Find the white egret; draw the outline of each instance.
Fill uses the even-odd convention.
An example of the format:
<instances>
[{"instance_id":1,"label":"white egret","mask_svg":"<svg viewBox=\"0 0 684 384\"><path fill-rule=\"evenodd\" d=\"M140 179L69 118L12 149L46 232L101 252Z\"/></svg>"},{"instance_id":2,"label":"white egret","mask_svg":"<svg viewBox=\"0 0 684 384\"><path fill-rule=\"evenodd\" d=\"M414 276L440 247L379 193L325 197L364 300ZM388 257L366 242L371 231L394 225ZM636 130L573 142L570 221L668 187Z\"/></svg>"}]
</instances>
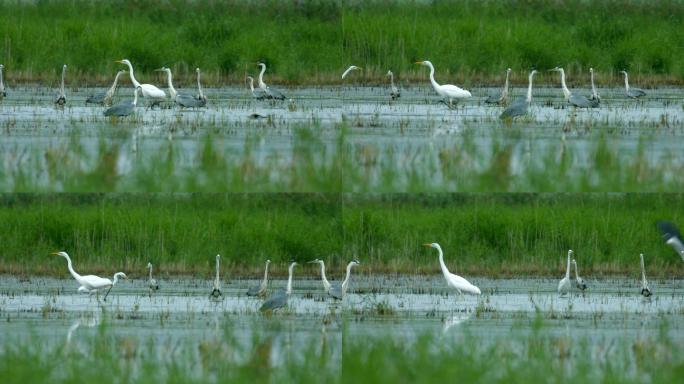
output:
<instances>
[{"instance_id":1,"label":"white egret","mask_svg":"<svg viewBox=\"0 0 684 384\"><path fill-rule=\"evenodd\" d=\"M433 87L438 94L443 97L448 99L448 104L451 108L453 99L462 99L471 97L471 93L468 91L454 85L449 84L441 85L436 82L434 76L434 72L435 72L433 64L429 61L420 61L415 63L426 66L430 67L430 72L429 76Z\"/></svg>"},{"instance_id":2,"label":"white egret","mask_svg":"<svg viewBox=\"0 0 684 384\"><path fill-rule=\"evenodd\" d=\"M346 69L343 73L341 77L342 79L346 79L345 78L350 72L358 70L362 70L362 68L354 65L352 65Z\"/></svg>"},{"instance_id":3,"label":"white egret","mask_svg":"<svg viewBox=\"0 0 684 384\"><path fill-rule=\"evenodd\" d=\"M59 92L55 98L54 103L60 106L64 106L66 104L65 87L65 75L67 67L65 63L62 68L61 82L59 90Z\"/></svg>"},{"instance_id":4,"label":"white egret","mask_svg":"<svg viewBox=\"0 0 684 384\"><path fill-rule=\"evenodd\" d=\"M672 247L682 259L684 262L684 242L680 233L677 227L673 223L665 221L658 221L657 226L663 235L662 236L666 243Z\"/></svg>"},{"instance_id":5,"label":"white egret","mask_svg":"<svg viewBox=\"0 0 684 384\"><path fill-rule=\"evenodd\" d=\"M291 294L292 290L292 284L293 270L297 263L292 261L288 269L288 281L287 286L285 290L281 290L277 292L271 296L263 303L259 309L262 312L270 312L277 309L285 307L287 305L288 299Z\"/></svg>"},{"instance_id":6,"label":"white egret","mask_svg":"<svg viewBox=\"0 0 684 384\"><path fill-rule=\"evenodd\" d=\"M263 80L263 76L266 70L266 65L261 62L257 64L261 69L258 80L259 89L260 88L270 96L270 98L280 100L284 100L285 96L281 92L276 89L268 87Z\"/></svg>"},{"instance_id":7,"label":"white egret","mask_svg":"<svg viewBox=\"0 0 684 384\"><path fill-rule=\"evenodd\" d=\"M640 254L640 262L642 275L641 290L641 295L645 297L648 297L652 295L652 293L648 285L648 284L645 273L644 258L643 254Z\"/></svg>"},{"instance_id":8,"label":"white egret","mask_svg":"<svg viewBox=\"0 0 684 384\"><path fill-rule=\"evenodd\" d=\"M630 98L636 99L646 95L646 93L644 90L637 88L630 88L628 80L628 74L627 72L623 70L618 72L624 74L625 80L625 89L626 95Z\"/></svg>"},{"instance_id":9,"label":"white egret","mask_svg":"<svg viewBox=\"0 0 684 384\"><path fill-rule=\"evenodd\" d=\"M107 106L112 106L112 99L116 90L119 78L123 74L128 72L124 70L119 70L116 75L114 81L112 85L108 90L89 96L86 100L86 104L92 103L93 104L99 104Z\"/></svg>"},{"instance_id":10,"label":"white egret","mask_svg":"<svg viewBox=\"0 0 684 384\"><path fill-rule=\"evenodd\" d=\"M150 292L153 291L158 291L159 289L159 285L157 281L152 277L152 274L153 266L151 262L148 262L147 267L149 271L149 276L148 285Z\"/></svg>"},{"instance_id":11,"label":"white egret","mask_svg":"<svg viewBox=\"0 0 684 384\"><path fill-rule=\"evenodd\" d=\"M204 102L187 93L181 93L177 92L173 85L172 80L172 73L169 67L163 67L154 71L159 71L166 72L167 76L168 87L168 91L171 98L175 103L182 107L187 108L196 108L204 106Z\"/></svg>"},{"instance_id":12,"label":"white egret","mask_svg":"<svg viewBox=\"0 0 684 384\"><path fill-rule=\"evenodd\" d=\"M116 285L119 279L119 278L126 279L127 279L127 276L122 272L118 272L113 275L113 280L111 285L112 287ZM99 290L97 289L89 289L84 286L80 286L77 291L80 293L86 293L91 294L99 292Z\"/></svg>"},{"instance_id":13,"label":"white egret","mask_svg":"<svg viewBox=\"0 0 684 384\"><path fill-rule=\"evenodd\" d=\"M247 79L252 96L257 100L261 100L268 99L272 98L267 92L260 88L257 88L255 91L254 84L254 80L251 76L247 76Z\"/></svg>"},{"instance_id":14,"label":"white egret","mask_svg":"<svg viewBox=\"0 0 684 384\"><path fill-rule=\"evenodd\" d=\"M529 75L528 80L528 89L526 98L518 99L506 108L502 113L499 118L503 120L507 120L510 119L527 114L529 108L531 104L532 98L532 91L533 77L537 72L536 70L532 70Z\"/></svg>"},{"instance_id":15,"label":"white egret","mask_svg":"<svg viewBox=\"0 0 684 384\"><path fill-rule=\"evenodd\" d=\"M598 106L600 103L600 97L597 92L594 81L594 73L593 68L590 68L590 78L592 90L592 94L590 98L590 99L595 106Z\"/></svg>"},{"instance_id":16,"label":"white egret","mask_svg":"<svg viewBox=\"0 0 684 384\"><path fill-rule=\"evenodd\" d=\"M83 287L89 291L102 289L103 288L109 288L107 295L111 289L113 283L110 279L97 276L91 275L82 276L73 269L72 262L68 254L63 251L51 253L52 255L63 256L67 261L67 266L70 273L75 280ZM105 302L107 296L105 294ZM116 281L116 274L115 279Z\"/></svg>"},{"instance_id":17,"label":"white egret","mask_svg":"<svg viewBox=\"0 0 684 384\"><path fill-rule=\"evenodd\" d=\"M509 83L509 76L511 72L511 68L507 68L505 82L504 87L500 95L501 96L491 95L484 102L490 104L495 104L504 105L508 103Z\"/></svg>"},{"instance_id":18,"label":"white egret","mask_svg":"<svg viewBox=\"0 0 684 384\"><path fill-rule=\"evenodd\" d=\"M3 80L3 73L4 65L0 64L0 100L5 97L7 96Z\"/></svg>"},{"instance_id":19,"label":"white egret","mask_svg":"<svg viewBox=\"0 0 684 384\"><path fill-rule=\"evenodd\" d=\"M570 276L570 272L571 258L573 254L573 250L569 250L567 257L567 264L565 277L559 281L558 288L558 293L561 295L566 295L570 291L571 287Z\"/></svg>"},{"instance_id":20,"label":"white egret","mask_svg":"<svg viewBox=\"0 0 684 384\"><path fill-rule=\"evenodd\" d=\"M267 291L268 277L268 268L271 261L266 259L264 275L262 282L257 286L253 286L248 289L247 294L249 296L257 296L261 297L266 295Z\"/></svg>"},{"instance_id":21,"label":"white egret","mask_svg":"<svg viewBox=\"0 0 684 384\"><path fill-rule=\"evenodd\" d=\"M322 282L324 289L325 293L329 293L329 292L331 288L331 284L327 279L325 273L325 265L324 261L319 259L315 259L315 260L310 261L307 263L317 263L320 265L321 269L321 274Z\"/></svg>"},{"instance_id":22,"label":"white egret","mask_svg":"<svg viewBox=\"0 0 684 384\"><path fill-rule=\"evenodd\" d=\"M219 275L220 267L220 256L218 253L216 256L216 274L215 278L213 282L213 289L210 296L216 298L222 296L221 288L221 284Z\"/></svg>"},{"instance_id":23,"label":"white egret","mask_svg":"<svg viewBox=\"0 0 684 384\"><path fill-rule=\"evenodd\" d=\"M196 99L200 101L205 105L206 105L207 101L207 97L204 95L200 80L200 69L198 66L196 69L197 79L198 95L196 95Z\"/></svg>"},{"instance_id":24,"label":"white egret","mask_svg":"<svg viewBox=\"0 0 684 384\"><path fill-rule=\"evenodd\" d=\"M360 265L360 262L355 259L348 263L346 270L346 275L344 281L340 284L332 285L328 291L328 294L335 299L342 300L346 294L348 287L350 279L351 269L355 266Z\"/></svg>"},{"instance_id":25,"label":"white egret","mask_svg":"<svg viewBox=\"0 0 684 384\"><path fill-rule=\"evenodd\" d=\"M575 259L573 257L572 262L575 272L575 284L578 289L582 291L586 290L587 286L585 281L578 274L578 269L577 264Z\"/></svg>"},{"instance_id":26,"label":"white egret","mask_svg":"<svg viewBox=\"0 0 684 384\"><path fill-rule=\"evenodd\" d=\"M128 59L124 59L115 62L127 65L129 69L129 73L132 84L137 88L140 87L142 95L146 98L152 100L151 106L158 104L162 101L166 99L166 93L157 87L151 84L142 84L138 82L134 75L133 67L131 63Z\"/></svg>"},{"instance_id":27,"label":"white egret","mask_svg":"<svg viewBox=\"0 0 684 384\"><path fill-rule=\"evenodd\" d=\"M400 90L395 86L394 81L394 77L393 73L390 69L387 73L387 76L390 77L390 96L392 100L394 100L401 97Z\"/></svg>"},{"instance_id":28,"label":"white egret","mask_svg":"<svg viewBox=\"0 0 684 384\"><path fill-rule=\"evenodd\" d=\"M480 295L481 293L480 289L472 284L464 278L455 274L450 273L444 261L443 254L441 247L438 243L429 243L427 244L422 244L426 247L434 248L438 250L440 267L449 287L456 289L459 293L459 294L463 295L463 292Z\"/></svg>"},{"instance_id":29,"label":"white egret","mask_svg":"<svg viewBox=\"0 0 684 384\"><path fill-rule=\"evenodd\" d=\"M555 68L548 71L553 71L560 72L561 78L561 84L564 95L566 102L576 107L581 108L588 108L592 107L592 102L584 96L573 94L567 87L565 79L565 74L564 69L560 67Z\"/></svg>"},{"instance_id":30,"label":"white egret","mask_svg":"<svg viewBox=\"0 0 684 384\"><path fill-rule=\"evenodd\" d=\"M131 115L134 111L137 105L138 99L138 93L142 90L138 86L134 91L134 98L132 102L129 101L125 101L118 104L109 108L104 111L104 116L123 117Z\"/></svg>"}]
</instances>

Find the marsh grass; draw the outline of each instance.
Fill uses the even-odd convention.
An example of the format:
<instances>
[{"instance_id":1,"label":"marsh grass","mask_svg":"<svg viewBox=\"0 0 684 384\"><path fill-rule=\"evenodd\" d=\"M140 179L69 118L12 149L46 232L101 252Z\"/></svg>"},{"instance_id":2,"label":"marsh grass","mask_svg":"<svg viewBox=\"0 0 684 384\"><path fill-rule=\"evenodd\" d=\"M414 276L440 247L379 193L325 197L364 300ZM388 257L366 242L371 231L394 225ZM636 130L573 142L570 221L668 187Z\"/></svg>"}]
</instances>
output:
<instances>
[{"instance_id":1,"label":"marsh grass","mask_svg":"<svg viewBox=\"0 0 684 384\"><path fill-rule=\"evenodd\" d=\"M0 234L2 249L0 268L3 273L65 275L65 261L48 253L63 249L71 254L79 270L108 274L113 270L123 270L133 278L144 275L146 262L151 261L162 276L190 274L206 277L212 273L214 256L221 253L227 277L260 276L264 259L274 260L273 274L283 276L287 269L276 267L292 259L304 261L320 258L326 260L331 274L341 274L347 261L355 257L363 261L360 273L434 273L437 253L420 245L427 242L439 242L444 249L447 262L452 270L469 275L504 276L517 275L554 276L563 271L566 251L572 248L584 272L595 276L619 274L638 276L638 253L646 254L648 276L661 277L678 273L680 260L661 240L654 224L660 218L682 223L682 196L676 194L366 194L77 194L45 195L7 194L0 201L0 220L5 228ZM316 276L316 269L301 269L301 276Z\"/></svg>"}]
</instances>

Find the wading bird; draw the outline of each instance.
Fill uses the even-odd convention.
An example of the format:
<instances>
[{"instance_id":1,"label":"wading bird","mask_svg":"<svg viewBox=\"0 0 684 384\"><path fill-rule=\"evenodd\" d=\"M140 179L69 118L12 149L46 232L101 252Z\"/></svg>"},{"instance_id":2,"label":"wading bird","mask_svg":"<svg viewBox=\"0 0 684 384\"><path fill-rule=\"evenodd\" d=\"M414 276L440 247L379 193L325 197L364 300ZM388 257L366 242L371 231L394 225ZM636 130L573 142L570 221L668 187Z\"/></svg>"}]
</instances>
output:
<instances>
[{"instance_id":1,"label":"wading bird","mask_svg":"<svg viewBox=\"0 0 684 384\"><path fill-rule=\"evenodd\" d=\"M647 297L651 297L652 293L648 285L648 283L645 274L644 258L643 254L640 254L640 261L642 276L641 290L640 292L642 296Z\"/></svg>"},{"instance_id":2,"label":"wading bird","mask_svg":"<svg viewBox=\"0 0 684 384\"><path fill-rule=\"evenodd\" d=\"M105 288L109 288L104 298L105 302L108 294L113 284L110 279L92 275L81 276L73 269L72 262L68 254L63 251L51 253L51 255L55 255L63 257L67 260L67 264L68 270L74 279L80 284L82 288L79 288L79 293L84 291L81 289L86 289L88 293L93 290L99 290ZM115 281L117 279L118 272L115 276ZM124 279L125 275L123 275Z\"/></svg>"},{"instance_id":3,"label":"wading bird","mask_svg":"<svg viewBox=\"0 0 684 384\"><path fill-rule=\"evenodd\" d=\"M198 67L196 68L197 80L198 93L195 98L201 102L202 102L203 107L207 103L207 99L203 92L201 85L200 78L200 68Z\"/></svg>"},{"instance_id":4,"label":"wading bird","mask_svg":"<svg viewBox=\"0 0 684 384\"><path fill-rule=\"evenodd\" d=\"M119 278L126 279L127 279L127 276L122 272L118 272L113 275L112 287L116 285L119 279ZM93 294L99 292L99 290L98 289L94 289L90 290L84 286L80 286L77 291L80 293L84 293Z\"/></svg>"},{"instance_id":5,"label":"wading bird","mask_svg":"<svg viewBox=\"0 0 684 384\"><path fill-rule=\"evenodd\" d=\"M555 68L548 71L560 72L561 78L561 83L562 89L566 102L578 108L588 108L592 107L592 102L584 96L574 94L567 88L565 78L565 74L564 69L560 67Z\"/></svg>"},{"instance_id":6,"label":"wading bird","mask_svg":"<svg viewBox=\"0 0 684 384\"><path fill-rule=\"evenodd\" d=\"M112 106L112 99L116 90L119 78L123 74L128 72L124 70L119 70L116 75L113 83L111 87L106 91L101 92L90 96L86 99L86 104L92 103L93 104L100 104L106 106Z\"/></svg>"},{"instance_id":7,"label":"wading bird","mask_svg":"<svg viewBox=\"0 0 684 384\"><path fill-rule=\"evenodd\" d=\"M177 92L173 85L172 80L172 74L170 68L163 67L154 71L159 71L166 72L167 76L168 87L168 91L171 98L175 103L184 108L196 108L204 106L204 102L201 100L189 94L185 93L181 93Z\"/></svg>"},{"instance_id":8,"label":"wading bird","mask_svg":"<svg viewBox=\"0 0 684 384\"><path fill-rule=\"evenodd\" d=\"M287 286L285 290L281 290L277 292L272 295L263 303L259 309L262 312L271 312L274 310L282 308L287 306L288 299L291 294L292 290L292 284L293 270L297 263L292 261L288 269L288 281Z\"/></svg>"},{"instance_id":9,"label":"wading bird","mask_svg":"<svg viewBox=\"0 0 684 384\"><path fill-rule=\"evenodd\" d=\"M571 258L573 254L572 250L568 250L567 260L566 273L564 278L559 281L558 288L558 292L561 296L565 295L570 292L571 287L570 276L570 272Z\"/></svg>"},{"instance_id":10,"label":"wading bird","mask_svg":"<svg viewBox=\"0 0 684 384\"><path fill-rule=\"evenodd\" d=\"M435 70L433 64L429 61L419 61L415 63L426 66L430 67L430 72L429 76L433 87L438 94L444 98L448 99L448 106L450 107L454 106L452 105L453 99L462 99L471 97L471 93L454 85L448 84L442 85L438 84L435 80L434 75Z\"/></svg>"},{"instance_id":11,"label":"wading bird","mask_svg":"<svg viewBox=\"0 0 684 384\"><path fill-rule=\"evenodd\" d=\"M150 292L159 290L159 285L157 281L152 277L152 274L153 266L151 262L148 262L147 267L149 271L149 276L148 285Z\"/></svg>"},{"instance_id":12,"label":"wading bird","mask_svg":"<svg viewBox=\"0 0 684 384\"><path fill-rule=\"evenodd\" d=\"M509 81L509 76L511 72L511 68L507 68L505 82L504 87L502 91L500 96L490 95L485 101L486 103L491 104L505 105L508 103Z\"/></svg>"},{"instance_id":13,"label":"wading bird","mask_svg":"<svg viewBox=\"0 0 684 384\"><path fill-rule=\"evenodd\" d=\"M138 94L141 90L141 87L137 87L134 91L134 98L132 102L129 101L125 101L118 104L109 108L104 111L104 116L125 117L131 115L134 111L138 101Z\"/></svg>"},{"instance_id":14,"label":"wading bird","mask_svg":"<svg viewBox=\"0 0 684 384\"><path fill-rule=\"evenodd\" d=\"M518 99L506 108L501 114L499 118L503 120L507 120L516 117L525 115L527 113L532 100L532 91L533 77L537 72L536 70L532 70L529 75L528 82L528 89L526 98L522 98Z\"/></svg>"},{"instance_id":15,"label":"wading bird","mask_svg":"<svg viewBox=\"0 0 684 384\"><path fill-rule=\"evenodd\" d=\"M578 269L577 264L575 259L572 259L572 263L574 267L575 273L575 284L578 289L582 291L586 290L587 286L585 281L578 274Z\"/></svg>"},{"instance_id":16,"label":"wading bird","mask_svg":"<svg viewBox=\"0 0 684 384\"><path fill-rule=\"evenodd\" d=\"M66 104L65 87L65 75L67 67L65 63L62 68L61 82L59 90L59 92L55 98L54 103L60 106L64 106Z\"/></svg>"},{"instance_id":17,"label":"wading bird","mask_svg":"<svg viewBox=\"0 0 684 384\"><path fill-rule=\"evenodd\" d=\"M348 263L346 270L346 275L344 281L340 284L331 285L330 289L328 290L328 294L335 299L342 300L346 294L348 287L350 279L351 269L355 266L360 265L360 262L355 259Z\"/></svg>"},{"instance_id":18,"label":"wading bird","mask_svg":"<svg viewBox=\"0 0 684 384\"><path fill-rule=\"evenodd\" d=\"M592 90L592 94L590 98L590 101L592 101L593 106L598 106L600 103L600 97L597 92L594 81L594 73L593 68L590 68L590 78Z\"/></svg>"},{"instance_id":19,"label":"wading bird","mask_svg":"<svg viewBox=\"0 0 684 384\"><path fill-rule=\"evenodd\" d=\"M673 248L682 259L684 262L684 242L680 233L677 227L673 223L666 221L658 221L657 224L658 229L661 231L663 239L669 245Z\"/></svg>"},{"instance_id":20,"label":"wading bird","mask_svg":"<svg viewBox=\"0 0 684 384\"><path fill-rule=\"evenodd\" d=\"M142 84L138 82L134 75L133 67L131 63L128 59L124 59L115 62L129 66L129 75L132 83L136 89L139 87L141 88L141 92L144 98L152 100L150 106L158 105L158 104L166 99L166 94L160 89L153 85L149 84Z\"/></svg>"},{"instance_id":21,"label":"wading bird","mask_svg":"<svg viewBox=\"0 0 684 384\"><path fill-rule=\"evenodd\" d=\"M0 64L0 100L5 97L7 96L3 80L3 73L4 65Z\"/></svg>"},{"instance_id":22,"label":"wading bird","mask_svg":"<svg viewBox=\"0 0 684 384\"><path fill-rule=\"evenodd\" d=\"M394 77L393 73L390 69L387 73L387 76L390 77L390 96L392 100L395 100L401 96L400 91L395 85L394 82Z\"/></svg>"},{"instance_id":23,"label":"wading bird","mask_svg":"<svg viewBox=\"0 0 684 384\"><path fill-rule=\"evenodd\" d=\"M261 69L258 79L258 86L265 92L273 99L281 100L285 100L285 96L281 92L276 89L268 87L263 80L263 76L266 70L266 65L261 62L257 64Z\"/></svg>"},{"instance_id":24,"label":"wading bird","mask_svg":"<svg viewBox=\"0 0 684 384\"><path fill-rule=\"evenodd\" d=\"M213 282L213 287L212 291L210 295L212 297L217 298L222 296L220 278L219 279L220 263L220 256L218 253L216 256L216 274L215 278Z\"/></svg>"},{"instance_id":25,"label":"wading bird","mask_svg":"<svg viewBox=\"0 0 684 384\"><path fill-rule=\"evenodd\" d=\"M261 100L270 99L271 97L267 92L260 88L255 89L253 84L254 80L251 76L247 76L247 79L252 96L257 100Z\"/></svg>"},{"instance_id":26,"label":"wading bird","mask_svg":"<svg viewBox=\"0 0 684 384\"><path fill-rule=\"evenodd\" d=\"M360 70L363 68L353 65L352 65L346 69L343 73L341 77L343 79L345 79L346 76L353 71Z\"/></svg>"},{"instance_id":27,"label":"wading bird","mask_svg":"<svg viewBox=\"0 0 684 384\"><path fill-rule=\"evenodd\" d=\"M636 99L642 97L646 95L646 93L644 90L637 88L630 88L628 80L628 74L627 72L623 70L618 72L624 74L625 80L625 87L626 95L630 98Z\"/></svg>"},{"instance_id":28,"label":"wading bird","mask_svg":"<svg viewBox=\"0 0 684 384\"><path fill-rule=\"evenodd\" d=\"M320 265L321 269L321 274L322 282L324 289L325 293L327 294L329 293L331 288L331 284L327 279L325 273L325 265L324 261L319 259L315 259L315 260L310 261L307 263L317 263Z\"/></svg>"},{"instance_id":29,"label":"wading bird","mask_svg":"<svg viewBox=\"0 0 684 384\"><path fill-rule=\"evenodd\" d=\"M262 282L257 286L253 286L248 289L246 294L249 296L257 296L261 297L265 296L267 292L268 276L268 268L271 261L266 259L264 275Z\"/></svg>"},{"instance_id":30,"label":"wading bird","mask_svg":"<svg viewBox=\"0 0 684 384\"><path fill-rule=\"evenodd\" d=\"M444 261L443 255L443 251L438 243L429 243L427 244L422 244L426 247L434 248L438 250L440 267L449 287L456 289L459 293L459 294L463 295L463 292L480 295L481 293L480 289L472 284L464 278L455 274L450 273Z\"/></svg>"}]
</instances>

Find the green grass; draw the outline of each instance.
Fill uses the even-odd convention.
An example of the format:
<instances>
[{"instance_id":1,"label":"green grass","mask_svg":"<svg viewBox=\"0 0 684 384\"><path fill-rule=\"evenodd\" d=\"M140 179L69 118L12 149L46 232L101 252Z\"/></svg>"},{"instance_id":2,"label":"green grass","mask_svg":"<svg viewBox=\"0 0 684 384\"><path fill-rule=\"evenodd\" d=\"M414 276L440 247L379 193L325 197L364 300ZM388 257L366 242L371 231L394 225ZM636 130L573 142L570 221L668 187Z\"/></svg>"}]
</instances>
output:
<instances>
[{"instance_id":1,"label":"green grass","mask_svg":"<svg viewBox=\"0 0 684 384\"><path fill-rule=\"evenodd\" d=\"M451 269L468 275L501 276L520 275L555 276L563 271L567 249L573 249L584 273L588 275L638 275L638 254L645 253L648 275L662 277L680 273L682 261L660 238L654 224L660 218L684 224L684 196L676 194L434 194L392 194L384 195L350 194L185 194L178 195L114 194L83 194L37 195L10 194L0 200L1 243L0 272L15 274L44 274L66 276L65 260L48 254L62 249L72 254L77 270L106 274L121 270L133 277L144 274L146 262L152 261L163 275L190 274L206 277L212 273L215 254L222 254L227 278L259 275L264 260L269 258L275 262L273 272L282 276L286 271L284 266L289 259L304 261L321 258L327 261L333 273L340 273L348 260L357 257L364 263L359 273L437 273L437 252L420 246L427 242L439 242L445 250L445 257Z\"/></svg>"},{"instance_id":2,"label":"green grass","mask_svg":"<svg viewBox=\"0 0 684 384\"><path fill-rule=\"evenodd\" d=\"M683 40L684 2L673 0L656 2L611 0L562 2L548 0L462 1L367 1L339 2L311 0L292 2L275 0L261 1L125 1L91 2L83 0L46 0L34 2L1 2L0 7L0 62L5 64L10 85L20 81L56 82L62 63L69 63L69 82L107 83L119 67L114 61L125 57L133 60L141 79L150 79L153 69L165 65L174 69L179 82L188 82L196 65L204 69L206 84L243 81L246 72L255 73L254 62L264 59L269 65L269 78L276 82L312 84L340 82L339 74L351 63L363 66L365 79L371 81L385 81L384 74L390 67L402 79L425 77L425 71L412 64L419 59L431 59L437 67L442 80L455 80L468 86L483 82L499 82L506 67L514 68L514 82L525 82L524 72L530 67L549 68L563 64L575 80L592 66L600 73L598 82L615 84L618 70L629 69L635 82L643 84L681 83L684 76L684 51L680 48Z\"/></svg>"}]
</instances>

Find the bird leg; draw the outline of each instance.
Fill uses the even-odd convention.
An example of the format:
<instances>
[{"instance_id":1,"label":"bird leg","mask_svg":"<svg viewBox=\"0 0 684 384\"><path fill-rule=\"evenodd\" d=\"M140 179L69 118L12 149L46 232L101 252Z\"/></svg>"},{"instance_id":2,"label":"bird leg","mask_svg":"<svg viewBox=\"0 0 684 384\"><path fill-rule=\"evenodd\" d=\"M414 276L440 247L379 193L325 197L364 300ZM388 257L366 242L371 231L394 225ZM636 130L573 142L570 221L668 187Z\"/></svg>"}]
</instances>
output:
<instances>
[{"instance_id":1,"label":"bird leg","mask_svg":"<svg viewBox=\"0 0 684 384\"><path fill-rule=\"evenodd\" d=\"M103 301L106 301L106 299L108 295L112 288L112 286L110 286L106 293L104 298Z\"/></svg>"}]
</instances>

